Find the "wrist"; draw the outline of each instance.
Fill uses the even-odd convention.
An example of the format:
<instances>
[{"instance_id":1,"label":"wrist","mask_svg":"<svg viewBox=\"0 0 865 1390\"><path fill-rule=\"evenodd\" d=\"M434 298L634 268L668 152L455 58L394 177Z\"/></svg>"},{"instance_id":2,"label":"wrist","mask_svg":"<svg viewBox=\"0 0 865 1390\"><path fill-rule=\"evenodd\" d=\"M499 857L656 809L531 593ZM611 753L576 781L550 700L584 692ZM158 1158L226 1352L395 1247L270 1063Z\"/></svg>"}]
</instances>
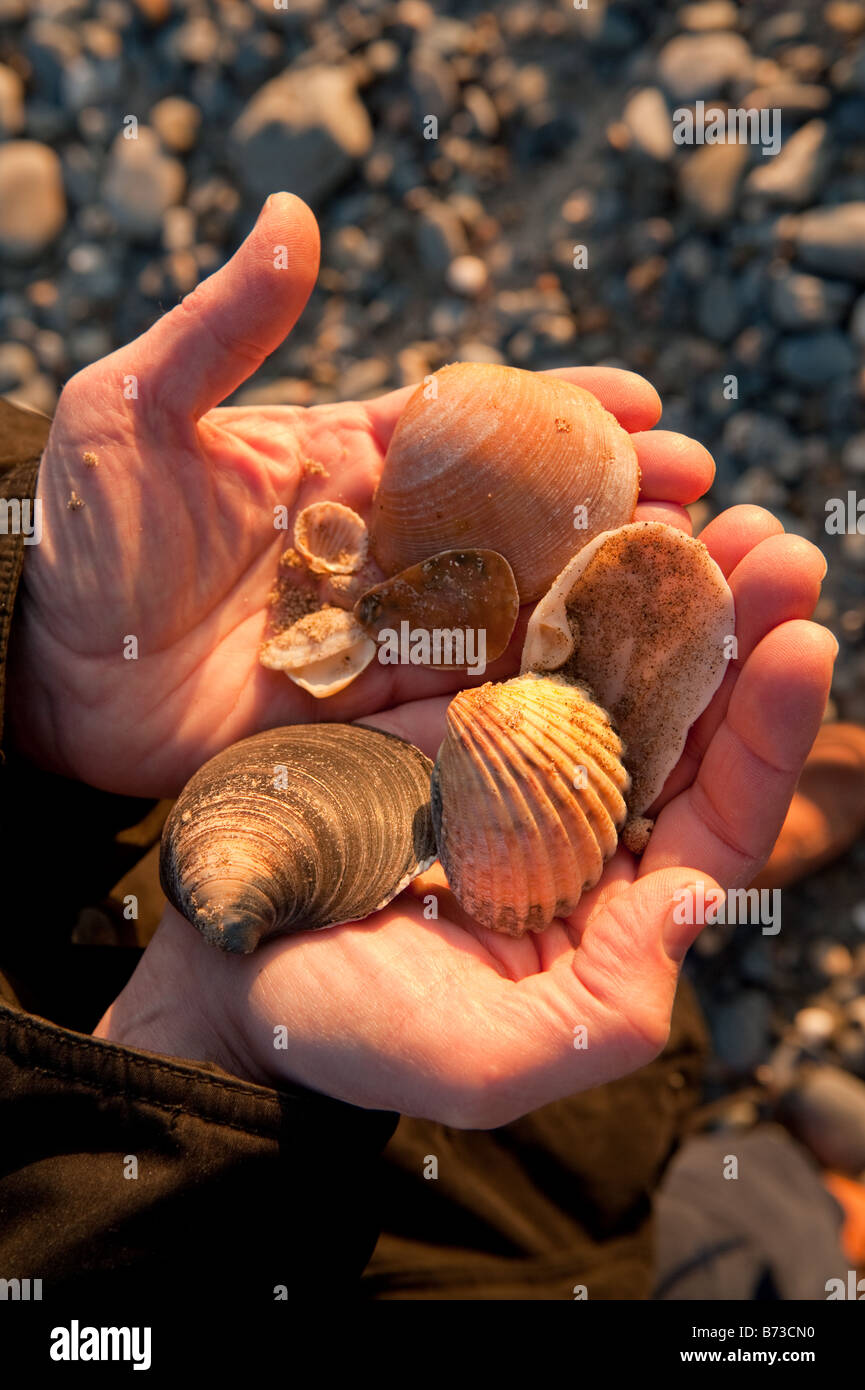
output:
<instances>
[{"instance_id":1,"label":"wrist","mask_svg":"<svg viewBox=\"0 0 865 1390\"><path fill-rule=\"evenodd\" d=\"M208 945L182 916L168 905L159 926L129 982L101 1019L92 1035L129 1047L191 1061L207 1061L242 1079L262 1084L251 1061L247 1056L235 1019L234 1000L245 998L248 987L248 958L229 956Z\"/></svg>"}]
</instances>

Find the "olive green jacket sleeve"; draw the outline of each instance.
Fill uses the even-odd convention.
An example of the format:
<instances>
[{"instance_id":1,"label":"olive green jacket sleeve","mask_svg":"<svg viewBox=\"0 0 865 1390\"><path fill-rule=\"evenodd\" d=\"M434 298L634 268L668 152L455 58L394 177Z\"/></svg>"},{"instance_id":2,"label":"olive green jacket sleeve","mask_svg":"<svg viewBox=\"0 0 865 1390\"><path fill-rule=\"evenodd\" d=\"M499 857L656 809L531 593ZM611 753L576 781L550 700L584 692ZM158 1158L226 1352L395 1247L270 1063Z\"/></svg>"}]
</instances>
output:
<instances>
[{"instance_id":1,"label":"olive green jacket sleeve","mask_svg":"<svg viewBox=\"0 0 865 1390\"><path fill-rule=\"evenodd\" d=\"M0 932L0 1280L41 1280L41 1296L60 1310L82 1295L121 1298L139 1311L222 1289L261 1305L279 1299L351 1293L376 1241L377 1227L371 1200L373 1168L397 1121L392 1114L359 1110L298 1087L279 1092L240 1081L215 1067L136 1051L88 1035L137 964L141 951L133 947L78 945L71 938L81 907L100 901L143 851L129 831L153 804L107 794L40 771L18 758L6 739L0 778L0 801L4 814ZM7 653L27 551L13 500L32 499L50 421L0 399L0 496L8 523L0 533L0 719L6 690Z\"/></svg>"}]
</instances>

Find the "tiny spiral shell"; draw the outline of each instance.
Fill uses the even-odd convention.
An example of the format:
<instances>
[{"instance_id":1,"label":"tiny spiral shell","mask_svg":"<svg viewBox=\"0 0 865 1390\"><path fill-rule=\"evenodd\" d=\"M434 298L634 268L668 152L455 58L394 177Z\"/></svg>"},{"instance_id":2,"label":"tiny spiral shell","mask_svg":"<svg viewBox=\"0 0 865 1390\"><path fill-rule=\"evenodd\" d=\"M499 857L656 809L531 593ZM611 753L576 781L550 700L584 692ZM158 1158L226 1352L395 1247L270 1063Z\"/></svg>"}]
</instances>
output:
<instances>
[{"instance_id":1,"label":"tiny spiral shell","mask_svg":"<svg viewBox=\"0 0 865 1390\"><path fill-rule=\"evenodd\" d=\"M607 715L583 685L558 677L529 673L497 685L492 683L459 693L448 707L448 729L435 766L432 784L432 812L440 858L451 888L465 910L482 925L516 937L545 928L553 918L574 911L583 891L598 883L605 861L614 853L627 812L625 798L631 781L622 761L623 746Z\"/></svg>"}]
</instances>

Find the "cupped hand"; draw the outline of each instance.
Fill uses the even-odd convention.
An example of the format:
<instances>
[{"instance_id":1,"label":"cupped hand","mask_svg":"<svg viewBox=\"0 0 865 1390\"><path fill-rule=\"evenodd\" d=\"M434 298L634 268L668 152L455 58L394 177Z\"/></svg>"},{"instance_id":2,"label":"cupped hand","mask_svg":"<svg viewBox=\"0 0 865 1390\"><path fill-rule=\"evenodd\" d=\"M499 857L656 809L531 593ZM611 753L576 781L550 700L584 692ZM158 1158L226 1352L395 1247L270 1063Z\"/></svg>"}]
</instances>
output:
<instances>
[{"instance_id":1,"label":"cupped hand","mask_svg":"<svg viewBox=\"0 0 865 1390\"><path fill-rule=\"evenodd\" d=\"M109 790L137 795L172 795L214 752L262 728L309 720L351 719L467 683L464 675L373 663L346 691L322 703L256 659L267 621L267 602L298 509L327 496L367 513L390 436L411 387L368 402L312 407L220 408L220 403L280 345L302 311L318 274L318 229L307 207L289 194L274 194L236 256L137 339L70 379L61 396L39 473L38 494L43 510L42 543L29 549L16 608L8 687L9 726L20 752L49 769ZM588 389L631 431L643 471L639 517L687 523L683 506L699 497L712 481L713 461L699 443L652 428L661 412L653 387L630 372L579 367L558 373ZM521 625L507 654L484 673L493 680L514 672L518 663ZM289 507L288 531L274 527L274 508Z\"/></svg>"},{"instance_id":2,"label":"cupped hand","mask_svg":"<svg viewBox=\"0 0 865 1390\"><path fill-rule=\"evenodd\" d=\"M641 861L620 849L575 913L536 935L513 941L467 920L447 889L438 866L387 908L364 921L268 942L250 957L230 958L210 947L170 908L136 973L100 1025L97 1035L146 1049L211 1060L247 1079L275 1086L298 1083L362 1107L391 1109L461 1127L492 1128L561 1097L610 1081L647 1063L665 1046L680 963L700 928L699 896L748 884L771 851L824 710L837 645L830 633L806 620L815 606L825 566L819 551L804 540L786 535L770 513L738 506L711 523L701 536L728 577L737 605L738 654L714 699L696 725L657 805L655 829ZM443 732L444 699L421 700L369 720L434 752Z\"/></svg>"}]
</instances>

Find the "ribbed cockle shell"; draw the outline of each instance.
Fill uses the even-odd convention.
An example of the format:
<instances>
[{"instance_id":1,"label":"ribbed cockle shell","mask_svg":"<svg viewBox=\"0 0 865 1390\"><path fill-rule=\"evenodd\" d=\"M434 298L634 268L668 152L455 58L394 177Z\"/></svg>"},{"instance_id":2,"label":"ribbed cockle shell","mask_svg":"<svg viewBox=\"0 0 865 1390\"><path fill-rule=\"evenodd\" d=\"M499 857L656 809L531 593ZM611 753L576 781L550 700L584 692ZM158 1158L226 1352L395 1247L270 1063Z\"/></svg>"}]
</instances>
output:
<instances>
[{"instance_id":1,"label":"ribbed cockle shell","mask_svg":"<svg viewBox=\"0 0 865 1390\"><path fill-rule=\"evenodd\" d=\"M205 764L184 788L164 827L160 859L160 881L168 899L210 942L229 952L250 953L261 938L361 919L383 906L436 858L429 803L431 762L414 746L381 731L355 724L297 725L261 733L228 748Z\"/></svg>"},{"instance_id":2,"label":"ribbed cockle shell","mask_svg":"<svg viewBox=\"0 0 865 1390\"><path fill-rule=\"evenodd\" d=\"M388 576L446 549L485 548L501 552L513 569L522 603L541 596L576 549L598 534L632 520L639 490L639 465L629 435L590 393L559 378L492 364L458 363L436 372L407 402L392 436L374 501L370 530L371 551Z\"/></svg>"},{"instance_id":3,"label":"ribbed cockle shell","mask_svg":"<svg viewBox=\"0 0 865 1390\"><path fill-rule=\"evenodd\" d=\"M622 744L607 715L584 687L560 678L527 674L497 685L492 683L457 694L447 710L447 735L441 747L433 775L432 808L440 859L451 887L464 909L483 925L514 936L543 929L556 916L574 911L583 891L599 881L605 861L613 854L627 813L625 799L630 782L622 761Z\"/></svg>"}]
</instances>

